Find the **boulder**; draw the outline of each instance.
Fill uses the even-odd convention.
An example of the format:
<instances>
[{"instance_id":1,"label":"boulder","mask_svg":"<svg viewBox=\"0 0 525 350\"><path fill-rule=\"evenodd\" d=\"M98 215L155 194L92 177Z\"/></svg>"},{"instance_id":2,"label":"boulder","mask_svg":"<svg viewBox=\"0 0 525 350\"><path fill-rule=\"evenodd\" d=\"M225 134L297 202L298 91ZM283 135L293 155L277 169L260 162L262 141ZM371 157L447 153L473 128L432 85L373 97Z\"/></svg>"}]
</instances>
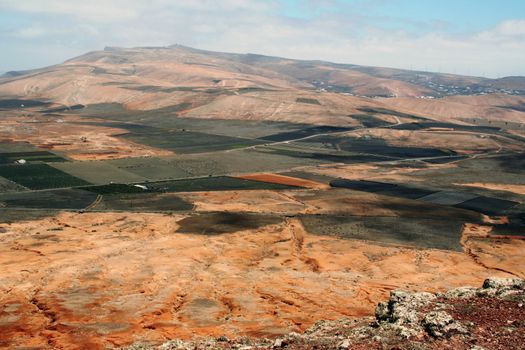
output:
<instances>
[{"instance_id":1,"label":"boulder","mask_svg":"<svg viewBox=\"0 0 525 350\"><path fill-rule=\"evenodd\" d=\"M460 323L454 319L451 315L443 311L432 311L425 316L422 322L422 326L424 327L428 334L434 337L448 337L454 334L468 334L468 329Z\"/></svg>"}]
</instances>

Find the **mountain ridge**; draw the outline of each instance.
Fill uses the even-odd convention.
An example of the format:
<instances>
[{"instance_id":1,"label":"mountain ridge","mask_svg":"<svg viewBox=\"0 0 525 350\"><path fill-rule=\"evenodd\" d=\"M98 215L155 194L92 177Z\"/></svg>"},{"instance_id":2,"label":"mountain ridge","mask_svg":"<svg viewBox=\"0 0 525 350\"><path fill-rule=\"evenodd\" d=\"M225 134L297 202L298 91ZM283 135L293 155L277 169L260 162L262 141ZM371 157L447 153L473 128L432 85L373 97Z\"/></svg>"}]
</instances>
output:
<instances>
[{"instance_id":1,"label":"mountain ridge","mask_svg":"<svg viewBox=\"0 0 525 350\"><path fill-rule=\"evenodd\" d=\"M197 49L179 45L166 47L146 47L129 48L107 47L103 50L88 52L57 65L21 72L11 72L0 78L0 98L16 98L42 100L55 103L59 106L86 105L105 103L117 103L129 110L152 110L174 106L187 106L182 109L177 107L177 115L194 118L253 119L342 126L350 126L349 115L362 113L359 108L394 109L399 112L432 117L448 122L452 118L474 118L482 113L496 120L523 122L522 106L525 102L525 77L511 77L493 79L334 63L316 60L298 60L264 55L217 52ZM440 103L426 103L430 99Z\"/></svg>"}]
</instances>

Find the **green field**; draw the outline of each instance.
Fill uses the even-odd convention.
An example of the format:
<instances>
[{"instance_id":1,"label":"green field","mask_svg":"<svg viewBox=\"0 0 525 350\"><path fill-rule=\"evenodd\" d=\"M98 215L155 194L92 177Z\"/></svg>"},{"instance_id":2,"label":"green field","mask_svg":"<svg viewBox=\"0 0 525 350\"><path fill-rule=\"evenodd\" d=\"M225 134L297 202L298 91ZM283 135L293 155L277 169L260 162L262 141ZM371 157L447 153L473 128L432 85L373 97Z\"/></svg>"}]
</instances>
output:
<instances>
[{"instance_id":1,"label":"green field","mask_svg":"<svg viewBox=\"0 0 525 350\"><path fill-rule=\"evenodd\" d=\"M66 162L67 160L53 153L45 151L33 151L29 152L18 152L0 153L0 165L5 164L11 164L15 163L15 161L23 159L27 162Z\"/></svg>"},{"instance_id":2,"label":"green field","mask_svg":"<svg viewBox=\"0 0 525 350\"><path fill-rule=\"evenodd\" d=\"M35 190L55 188L61 188L78 186L89 185L89 183L52 167L46 164L27 164L23 165L8 165L0 166L0 176L12 181L27 188Z\"/></svg>"},{"instance_id":3,"label":"green field","mask_svg":"<svg viewBox=\"0 0 525 350\"><path fill-rule=\"evenodd\" d=\"M31 192L24 192L5 194L0 194L0 202L4 208L20 208L43 209L52 209L75 210L83 209L93 203L97 197L96 194L78 189L60 189L58 190L54 190Z\"/></svg>"},{"instance_id":4,"label":"green field","mask_svg":"<svg viewBox=\"0 0 525 350\"><path fill-rule=\"evenodd\" d=\"M175 155L175 156L159 158L131 158L106 161L111 165L123 170L137 175L152 181L197 177L235 174L257 172L280 171L286 170L295 167L320 164L324 162L312 158L308 159L299 158L276 154L261 152L265 147L261 146L254 150L236 150L228 152L218 152L211 154Z\"/></svg>"},{"instance_id":5,"label":"green field","mask_svg":"<svg viewBox=\"0 0 525 350\"><path fill-rule=\"evenodd\" d=\"M200 153L247 147L264 143L263 141L248 139L190 131L175 131L158 129L137 133L132 132L118 136L137 143L147 145L152 147L170 150L180 154Z\"/></svg>"},{"instance_id":6,"label":"green field","mask_svg":"<svg viewBox=\"0 0 525 350\"><path fill-rule=\"evenodd\" d=\"M276 190L293 189L299 187L250 180L225 176L221 176L217 177L210 177L180 180L149 183L145 184L151 191L160 192L184 192L207 191L218 191L241 190Z\"/></svg>"},{"instance_id":7,"label":"green field","mask_svg":"<svg viewBox=\"0 0 525 350\"><path fill-rule=\"evenodd\" d=\"M101 185L111 183L111 182L118 183L142 182L148 179L130 172L128 172L113 165L106 161L84 161L82 162L73 162L53 163L52 166L64 172L83 180L92 184Z\"/></svg>"},{"instance_id":8,"label":"green field","mask_svg":"<svg viewBox=\"0 0 525 350\"><path fill-rule=\"evenodd\" d=\"M25 152L31 152L38 151L38 149L29 143L25 142L0 142L0 152L3 153Z\"/></svg>"},{"instance_id":9,"label":"green field","mask_svg":"<svg viewBox=\"0 0 525 350\"><path fill-rule=\"evenodd\" d=\"M112 194L104 195L101 201L91 209L97 211L103 210L116 211L114 210L123 211L149 212L168 211L190 211L193 209L193 205L172 194L150 193L134 194L129 193L125 194Z\"/></svg>"}]
</instances>

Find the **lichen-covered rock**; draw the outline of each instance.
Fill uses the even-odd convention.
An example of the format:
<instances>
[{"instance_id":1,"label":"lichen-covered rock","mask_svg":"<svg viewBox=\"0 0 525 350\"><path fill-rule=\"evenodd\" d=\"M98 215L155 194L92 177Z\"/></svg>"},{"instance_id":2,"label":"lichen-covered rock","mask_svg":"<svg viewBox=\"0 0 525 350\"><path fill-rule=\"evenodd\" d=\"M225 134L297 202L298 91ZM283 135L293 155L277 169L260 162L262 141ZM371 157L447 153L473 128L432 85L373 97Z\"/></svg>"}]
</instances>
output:
<instances>
[{"instance_id":1,"label":"lichen-covered rock","mask_svg":"<svg viewBox=\"0 0 525 350\"><path fill-rule=\"evenodd\" d=\"M347 339L344 340L338 344L338 349L350 349L351 347L351 341Z\"/></svg>"},{"instance_id":2,"label":"lichen-covered rock","mask_svg":"<svg viewBox=\"0 0 525 350\"><path fill-rule=\"evenodd\" d=\"M525 289L525 280L520 279L516 278L500 278L492 277L494 278L489 278L484 281L483 285L483 289L487 289L491 288L496 289Z\"/></svg>"},{"instance_id":3,"label":"lichen-covered rock","mask_svg":"<svg viewBox=\"0 0 525 350\"><path fill-rule=\"evenodd\" d=\"M193 350L191 349L195 347L193 345L181 340L172 340L162 344L159 348L159 350Z\"/></svg>"},{"instance_id":4,"label":"lichen-covered rock","mask_svg":"<svg viewBox=\"0 0 525 350\"><path fill-rule=\"evenodd\" d=\"M427 333L434 337L446 337L450 336L454 334L468 334L468 329L459 322L455 320L452 316L447 313L443 311L432 311L425 316L422 322L422 324L425 329Z\"/></svg>"},{"instance_id":5,"label":"lichen-covered rock","mask_svg":"<svg viewBox=\"0 0 525 350\"><path fill-rule=\"evenodd\" d=\"M478 290L478 288L470 287L460 287L451 290L441 295L444 297L448 299L455 298L459 298L466 299L470 298L475 297Z\"/></svg>"},{"instance_id":6,"label":"lichen-covered rock","mask_svg":"<svg viewBox=\"0 0 525 350\"><path fill-rule=\"evenodd\" d=\"M409 293L401 291L393 291L387 304L378 305L376 309L376 315L379 315L378 321L386 321L399 324L408 324L417 323L419 319L418 309L426 305L431 301L435 299L436 295L424 292L416 293Z\"/></svg>"},{"instance_id":7,"label":"lichen-covered rock","mask_svg":"<svg viewBox=\"0 0 525 350\"><path fill-rule=\"evenodd\" d=\"M408 349L426 349L430 336L435 348L454 348L454 344L462 344L462 349L479 350L504 349L514 349L521 348L522 340L522 321L525 317L525 281L516 279L491 278L486 280L482 288L462 287L437 295L426 293L409 293L398 291L392 292L388 301L377 304L375 312L375 323L373 318L345 319L318 322L303 334L293 333L281 336L276 340L242 338L230 339L224 336L214 339L173 340L158 346L152 346L135 344L123 349L130 350L260 350L280 349L297 350L308 348L333 349L372 349L389 348L393 345ZM474 318L470 306L475 305L476 316ZM504 311L505 319L501 322L499 313ZM496 334L486 343L487 334ZM473 346L476 342L483 346Z\"/></svg>"},{"instance_id":8,"label":"lichen-covered rock","mask_svg":"<svg viewBox=\"0 0 525 350\"><path fill-rule=\"evenodd\" d=\"M389 310L389 303L387 302L380 302L376 307L375 312L375 316L378 322L387 321L388 321L391 316L391 312Z\"/></svg>"}]
</instances>

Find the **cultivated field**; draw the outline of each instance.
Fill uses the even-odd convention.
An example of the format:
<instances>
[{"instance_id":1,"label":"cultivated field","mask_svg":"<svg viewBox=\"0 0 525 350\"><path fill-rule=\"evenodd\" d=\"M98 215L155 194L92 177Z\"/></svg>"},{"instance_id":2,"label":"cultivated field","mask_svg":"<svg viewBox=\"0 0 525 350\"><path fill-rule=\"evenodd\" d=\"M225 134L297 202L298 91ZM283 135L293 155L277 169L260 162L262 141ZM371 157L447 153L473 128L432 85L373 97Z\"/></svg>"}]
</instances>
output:
<instances>
[{"instance_id":1,"label":"cultivated field","mask_svg":"<svg viewBox=\"0 0 525 350\"><path fill-rule=\"evenodd\" d=\"M196 336L272 337L292 331L303 331L321 319L353 318L372 314L375 304L395 289L438 291L467 284L478 285L488 276L525 277L525 146L521 89L506 95L500 90L491 95L447 94L433 90L407 72L316 63L305 66L291 60L276 61L193 51L180 47L153 52L143 49L94 52L50 69L0 79L0 137L0 348L93 349L119 348L137 342L156 344L172 338L192 338ZM476 85L483 92L488 83L478 78L464 79L459 92ZM434 75L441 82L452 80L452 76ZM434 96L432 101L420 99L422 93Z\"/></svg>"}]
</instances>

